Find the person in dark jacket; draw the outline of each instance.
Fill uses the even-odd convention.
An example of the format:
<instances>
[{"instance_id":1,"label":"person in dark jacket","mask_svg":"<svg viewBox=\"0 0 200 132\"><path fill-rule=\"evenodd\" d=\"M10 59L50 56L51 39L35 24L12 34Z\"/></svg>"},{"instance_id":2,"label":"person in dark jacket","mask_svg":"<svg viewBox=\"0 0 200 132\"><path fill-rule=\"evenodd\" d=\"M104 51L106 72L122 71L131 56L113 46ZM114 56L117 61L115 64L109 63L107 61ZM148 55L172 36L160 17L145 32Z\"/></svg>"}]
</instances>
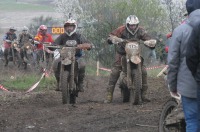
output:
<instances>
[{"instance_id":1,"label":"person in dark jacket","mask_svg":"<svg viewBox=\"0 0 200 132\"><path fill-rule=\"evenodd\" d=\"M189 9L189 16L188 21L189 19L188 25L193 29L189 39L189 43L190 43L187 48L186 55L186 62L188 67L192 73L192 74L197 82L198 86L197 91L198 111L197 110L198 116L198 132L200 132L200 1L198 0L193 0L193 4L191 0L187 0L187 4L186 5L188 11Z\"/></svg>"},{"instance_id":2,"label":"person in dark jacket","mask_svg":"<svg viewBox=\"0 0 200 132\"><path fill-rule=\"evenodd\" d=\"M168 61L168 76L167 76L169 87L171 94L175 96L180 96L181 94L181 98L186 124L186 131L189 132L199 132L198 129L198 120L197 115L198 117L197 93L196 95L198 86L193 76L186 63L186 50L189 45L190 47L191 41L190 39L193 35L193 28L189 25L190 21L191 20L187 20L182 24L176 28L173 32L172 38L169 46ZM190 14L192 1L188 1L186 2L186 6L188 13L189 14Z\"/></svg>"},{"instance_id":3,"label":"person in dark jacket","mask_svg":"<svg viewBox=\"0 0 200 132\"><path fill-rule=\"evenodd\" d=\"M17 37L16 32L15 34L16 28L14 27L10 27L8 32L4 35L3 39L4 43L4 49L5 47L4 51L5 65L3 66L7 66L8 65L9 57L8 56L12 54L11 51L11 44L15 39L16 41Z\"/></svg>"},{"instance_id":4,"label":"person in dark jacket","mask_svg":"<svg viewBox=\"0 0 200 132\"><path fill-rule=\"evenodd\" d=\"M26 69L27 65L27 61L28 59L27 55L27 51L25 47L25 44L30 43L31 43L32 40L33 42L33 36L27 31L29 31L28 27L24 26L22 29L22 32L19 34L18 41L20 49L19 53L20 53L21 60L22 60L24 65L24 69Z\"/></svg>"}]
</instances>

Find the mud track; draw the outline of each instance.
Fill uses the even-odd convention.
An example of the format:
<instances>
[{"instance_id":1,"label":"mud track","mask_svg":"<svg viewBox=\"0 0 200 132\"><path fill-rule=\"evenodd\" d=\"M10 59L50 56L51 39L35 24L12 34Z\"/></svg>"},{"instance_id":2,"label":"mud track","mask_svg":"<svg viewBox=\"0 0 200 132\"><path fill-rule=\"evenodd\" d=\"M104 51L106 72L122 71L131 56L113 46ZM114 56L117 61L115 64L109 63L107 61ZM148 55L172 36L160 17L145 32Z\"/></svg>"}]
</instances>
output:
<instances>
[{"instance_id":1,"label":"mud track","mask_svg":"<svg viewBox=\"0 0 200 132\"><path fill-rule=\"evenodd\" d=\"M76 105L63 105L61 99L61 93L53 90L54 88L48 90L44 90L40 92L32 92L28 94L25 94L19 91L13 92L5 92L0 89L0 131L5 132L158 132L158 125L159 115L163 104L169 97L169 93L164 86L164 82L163 78L148 78L148 82L149 86L148 96L151 100L151 102L140 105L130 106L130 103L122 103L120 92L120 90L117 86L114 93L114 99L112 104L104 104L103 102L105 98L106 89L106 85L108 81L108 77L87 76L86 81L87 87L84 93L80 93ZM2 75L1 74L0 82L3 80ZM1 73L6 74L2 70Z\"/></svg>"}]
</instances>

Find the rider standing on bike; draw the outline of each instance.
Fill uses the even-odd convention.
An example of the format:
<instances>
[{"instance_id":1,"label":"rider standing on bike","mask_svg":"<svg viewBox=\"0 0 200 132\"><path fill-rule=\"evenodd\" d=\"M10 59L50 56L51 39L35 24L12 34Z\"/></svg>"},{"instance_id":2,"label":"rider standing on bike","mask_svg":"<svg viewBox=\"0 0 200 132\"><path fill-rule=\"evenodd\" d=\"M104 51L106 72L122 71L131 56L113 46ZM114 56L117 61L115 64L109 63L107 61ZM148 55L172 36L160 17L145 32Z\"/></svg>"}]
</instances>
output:
<instances>
[{"instance_id":1,"label":"rider standing on bike","mask_svg":"<svg viewBox=\"0 0 200 132\"><path fill-rule=\"evenodd\" d=\"M77 24L75 20L71 18L65 22L64 27L65 33L61 34L55 41L55 44L58 45L65 45L65 43L69 40L74 40L78 43L77 44L89 43L90 45L89 41L86 40L84 36L76 32L77 26ZM75 56L78 63L79 70L78 73L78 87L80 92L84 92L84 86L85 70L85 66L86 64L83 58L83 51L81 50L77 50ZM59 83L60 75L59 64L61 60L59 59L57 59L54 64L54 71L57 82L58 85ZM58 86L57 87L56 91L58 91L60 90ZM57 66L58 64L59 66Z\"/></svg>"},{"instance_id":2,"label":"rider standing on bike","mask_svg":"<svg viewBox=\"0 0 200 132\"><path fill-rule=\"evenodd\" d=\"M112 35L113 35L119 38L133 40L137 41L144 40L142 41L150 40L151 38L143 28L139 26L139 19L134 15L129 15L126 20L126 24L122 26L118 27L118 28L111 32L109 36ZM109 82L107 89L107 93L105 103L111 103L113 98L113 94L115 86L122 70L121 59L122 56L125 55L125 49L124 51L125 44L123 43L119 43L117 46L117 52L115 57L115 61L111 70L111 72ZM150 102L150 100L146 98L147 88L148 90L147 79L147 72L144 65L143 66L143 61L142 64L142 101L149 102ZM108 37L108 42L109 44L113 44L111 40Z\"/></svg>"},{"instance_id":3,"label":"rider standing on bike","mask_svg":"<svg viewBox=\"0 0 200 132\"><path fill-rule=\"evenodd\" d=\"M33 40L33 36L27 31L29 30L28 27L24 26L22 29L22 33L20 33L18 37L18 41L20 49L20 56L24 63L24 61L25 61L27 56L25 51L23 50L25 49L21 49L22 45L23 47L25 43L29 43L31 39L32 40Z\"/></svg>"},{"instance_id":4,"label":"rider standing on bike","mask_svg":"<svg viewBox=\"0 0 200 132\"><path fill-rule=\"evenodd\" d=\"M37 59L42 59L37 57L42 57L43 55L43 49L44 51L43 47L43 43L48 42L46 43L52 44L54 42L53 38L51 34L47 33L47 26L45 25L41 25L38 30L38 32L36 36L35 35L34 40L38 41L39 43L40 44L36 44L35 55L34 59L35 59L38 64L38 62L39 60ZM46 52L45 51L47 59L47 64L48 62L48 58L49 60L50 54Z\"/></svg>"},{"instance_id":5,"label":"rider standing on bike","mask_svg":"<svg viewBox=\"0 0 200 132\"><path fill-rule=\"evenodd\" d=\"M8 58L7 58L9 54L12 54L10 52L12 51L10 50L12 41L16 40L17 38L17 36L15 32L16 31L15 27L10 27L8 32L7 32L3 38L4 44L4 49L5 47L4 51L5 65L6 67L8 64Z\"/></svg>"}]
</instances>

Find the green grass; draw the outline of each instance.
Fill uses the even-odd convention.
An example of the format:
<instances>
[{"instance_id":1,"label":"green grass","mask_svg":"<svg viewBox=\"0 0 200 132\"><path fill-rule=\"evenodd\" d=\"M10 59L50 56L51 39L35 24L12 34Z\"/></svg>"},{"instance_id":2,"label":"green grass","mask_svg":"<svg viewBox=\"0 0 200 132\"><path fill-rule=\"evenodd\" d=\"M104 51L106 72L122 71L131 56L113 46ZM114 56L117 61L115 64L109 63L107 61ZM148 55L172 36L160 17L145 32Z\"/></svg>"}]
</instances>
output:
<instances>
[{"instance_id":1,"label":"green grass","mask_svg":"<svg viewBox=\"0 0 200 132\"><path fill-rule=\"evenodd\" d=\"M10 91L26 91L37 82L38 82L41 77L42 74L40 75L33 73L29 73L31 74L22 75L18 75L13 79L10 78L10 76L3 79L6 80L2 82L2 85ZM34 91L42 91L48 89L54 89L56 86L56 80L53 74L49 74L51 75L47 78L48 77L43 78L37 87ZM86 75L96 76L96 67L91 65L87 65L86 68ZM156 77L157 75L163 68L159 68L155 69L147 70L148 77ZM99 76L109 76L111 72L99 70Z\"/></svg>"},{"instance_id":2,"label":"green grass","mask_svg":"<svg viewBox=\"0 0 200 132\"><path fill-rule=\"evenodd\" d=\"M3 85L6 89L7 87L9 91L19 90L20 91L25 91L27 90L37 82L38 82L41 77L41 75L29 74L30 75L26 75L21 77L20 76L13 79L7 78L5 82L3 82ZM42 79L38 86L37 85L36 91L45 89L49 89L56 86L56 81L54 77L55 76L51 76L47 78L46 77Z\"/></svg>"},{"instance_id":3,"label":"green grass","mask_svg":"<svg viewBox=\"0 0 200 132\"><path fill-rule=\"evenodd\" d=\"M54 11L53 7L52 6L44 5L35 4L27 3L23 3L17 2L14 0L2 0L0 3L0 11L8 11L6 12L13 11Z\"/></svg>"}]
</instances>

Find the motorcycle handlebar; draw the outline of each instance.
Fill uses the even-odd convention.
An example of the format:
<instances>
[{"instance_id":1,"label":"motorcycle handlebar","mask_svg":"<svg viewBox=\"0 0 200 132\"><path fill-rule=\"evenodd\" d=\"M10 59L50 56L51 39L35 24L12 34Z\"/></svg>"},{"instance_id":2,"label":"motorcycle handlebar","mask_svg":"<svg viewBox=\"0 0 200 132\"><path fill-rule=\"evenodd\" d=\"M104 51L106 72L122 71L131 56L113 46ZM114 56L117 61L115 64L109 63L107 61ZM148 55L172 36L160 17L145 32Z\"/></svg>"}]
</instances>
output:
<instances>
[{"instance_id":1,"label":"motorcycle handlebar","mask_svg":"<svg viewBox=\"0 0 200 132\"><path fill-rule=\"evenodd\" d=\"M92 48L93 47L89 44L81 44L77 45L78 46L73 48L80 49L87 50ZM66 46L58 45L54 45L44 44L46 48L50 48L61 49L64 47L68 47Z\"/></svg>"}]
</instances>

